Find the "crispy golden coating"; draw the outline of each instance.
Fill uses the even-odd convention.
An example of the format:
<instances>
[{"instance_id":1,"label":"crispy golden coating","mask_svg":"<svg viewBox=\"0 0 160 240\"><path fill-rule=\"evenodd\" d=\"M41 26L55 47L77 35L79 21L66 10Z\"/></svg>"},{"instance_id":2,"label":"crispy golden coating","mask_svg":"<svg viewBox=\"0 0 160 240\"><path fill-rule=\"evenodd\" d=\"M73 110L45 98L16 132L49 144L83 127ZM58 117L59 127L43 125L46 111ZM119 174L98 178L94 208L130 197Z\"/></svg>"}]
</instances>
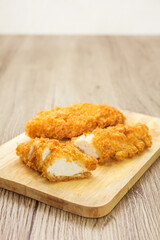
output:
<instances>
[{"instance_id":1,"label":"crispy golden coating","mask_svg":"<svg viewBox=\"0 0 160 240\"><path fill-rule=\"evenodd\" d=\"M117 160L122 160L125 158L130 158L141 152L146 148L147 148L151 147L152 143L152 139L148 132L148 127L144 124L138 123L137 125L131 126L119 124L118 125L113 127L109 127L105 129L101 129L97 128L92 132L95 136L92 143L96 148L97 149L100 156L99 164L103 164L104 163L111 158L113 158Z\"/></svg>"},{"instance_id":2,"label":"crispy golden coating","mask_svg":"<svg viewBox=\"0 0 160 240\"><path fill-rule=\"evenodd\" d=\"M28 166L39 172L45 177L51 181L57 181L75 179L81 178L88 177L91 175L90 171L95 170L97 166L98 161L91 156L88 156L82 153L69 142L65 144L61 143L58 141L45 138L36 138L34 139L33 139L28 142L22 143L17 146L16 151L17 154L24 163ZM60 159L61 158L66 158L67 162L71 162L74 161L78 165L87 169L83 173L72 175L74 176L61 176L57 177L48 173L47 171L48 167L52 165L56 159ZM47 156L43 159L43 154L45 149L49 149L50 152L49 152Z\"/></svg>"},{"instance_id":3,"label":"crispy golden coating","mask_svg":"<svg viewBox=\"0 0 160 240\"><path fill-rule=\"evenodd\" d=\"M107 105L94 104L82 103L77 104L73 104L67 107L56 107L50 110L41 111L33 118L27 122L25 130L27 135L32 138L39 137L55 138L56 139L71 138L75 136L78 136L86 132L94 130L97 127L102 128L115 125L119 123L123 123L125 119L124 115L116 109L112 107Z\"/></svg>"}]
</instances>

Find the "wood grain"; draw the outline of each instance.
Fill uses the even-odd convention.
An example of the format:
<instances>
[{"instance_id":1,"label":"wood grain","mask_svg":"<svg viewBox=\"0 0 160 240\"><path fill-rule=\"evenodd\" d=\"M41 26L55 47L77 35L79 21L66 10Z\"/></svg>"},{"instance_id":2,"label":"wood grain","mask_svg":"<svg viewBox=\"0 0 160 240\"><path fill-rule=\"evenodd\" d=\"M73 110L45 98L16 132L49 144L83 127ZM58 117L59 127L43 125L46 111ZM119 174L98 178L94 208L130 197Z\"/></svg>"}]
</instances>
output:
<instances>
[{"instance_id":1,"label":"wood grain","mask_svg":"<svg viewBox=\"0 0 160 240\"><path fill-rule=\"evenodd\" d=\"M38 173L24 165L17 156L15 150L18 144L29 139L24 133L9 141L1 146L0 147L0 187L16 192L47 204L81 216L92 218L98 218L107 215L117 204L122 198L144 173L154 162L160 155L160 119L137 113L129 112L124 112L127 124L135 124L139 122L146 124L149 128L152 139L152 147L141 154L134 157L134 158L121 161L108 161L108 163L103 166L98 166L90 178L82 179L73 181L53 183L42 177Z\"/></svg>"},{"instance_id":2,"label":"wood grain","mask_svg":"<svg viewBox=\"0 0 160 240\"><path fill-rule=\"evenodd\" d=\"M160 115L160 67L160 37L120 37L114 36L86 37L56 36L51 37L29 36L0 36L0 124L0 140L1 144L23 132L25 122L39 110L51 108L55 105L66 105L74 102L85 101L90 102L107 103L116 107L159 117ZM87 219L73 215L3 189L0 190L0 233L1 239L19 239L23 236L24 239L111 239L159 239L160 231L159 220L159 211L160 207L159 196L159 176L160 168L159 159L155 163L120 202L114 210L106 217L99 219Z\"/></svg>"}]
</instances>

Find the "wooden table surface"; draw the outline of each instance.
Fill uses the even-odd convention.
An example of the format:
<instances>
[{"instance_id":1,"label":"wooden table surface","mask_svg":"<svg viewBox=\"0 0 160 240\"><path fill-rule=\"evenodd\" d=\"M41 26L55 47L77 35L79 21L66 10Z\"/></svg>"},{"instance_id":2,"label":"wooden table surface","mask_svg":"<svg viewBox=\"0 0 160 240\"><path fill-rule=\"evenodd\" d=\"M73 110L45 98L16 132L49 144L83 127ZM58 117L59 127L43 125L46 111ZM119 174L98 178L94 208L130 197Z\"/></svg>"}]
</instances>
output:
<instances>
[{"instance_id":1,"label":"wooden table surface","mask_svg":"<svg viewBox=\"0 0 160 240\"><path fill-rule=\"evenodd\" d=\"M25 122L41 110L51 108L55 105L66 105L76 102L85 102L106 103L121 109L125 109L155 116L160 117L160 36L150 37L92 36L64 36L0 36L0 140L1 144L16 136L24 131ZM92 240L106 239L110 240L147 239L158 240L160 235L160 191L159 183L160 161L158 159L113 210L108 216L98 219L88 219L74 215L6 190L0 189L0 240L29 239L53 239L70 240L83 239Z\"/></svg>"}]
</instances>

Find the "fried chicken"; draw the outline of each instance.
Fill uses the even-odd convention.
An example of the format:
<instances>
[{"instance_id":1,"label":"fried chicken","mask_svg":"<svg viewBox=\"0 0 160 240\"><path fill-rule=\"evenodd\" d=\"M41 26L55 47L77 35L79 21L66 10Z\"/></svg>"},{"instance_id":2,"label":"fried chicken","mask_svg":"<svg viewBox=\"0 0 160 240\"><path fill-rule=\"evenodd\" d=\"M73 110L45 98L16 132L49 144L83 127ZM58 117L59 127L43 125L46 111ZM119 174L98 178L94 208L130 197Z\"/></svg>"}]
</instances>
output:
<instances>
[{"instance_id":1,"label":"fried chicken","mask_svg":"<svg viewBox=\"0 0 160 240\"><path fill-rule=\"evenodd\" d=\"M32 138L39 137L53 138L57 139L70 138L81 135L86 132L91 131L98 127L103 128L109 126L113 126L119 123L123 123L125 119L124 115L116 109L112 107L107 105L94 104L82 103L77 104L73 104L67 107L56 107L50 110L45 110L40 112L33 118L27 122L25 130L27 135Z\"/></svg>"},{"instance_id":2,"label":"fried chicken","mask_svg":"<svg viewBox=\"0 0 160 240\"><path fill-rule=\"evenodd\" d=\"M74 144L76 146L85 153L99 159L99 164L103 164L111 158L118 160L122 160L126 158L131 158L137 154L143 152L145 148L149 148L152 144L152 140L150 134L149 136L148 127L144 124L139 123L133 126L118 124L117 126L111 127L104 129L97 128L92 132L88 134L85 134L77 138L73 138L72 141Z\"/></svg>"},{"instance_id":3,"label":"fried chicken","mask_svg":"<svg viewBox=\"0 0 160 240\"><path fill-rule=\"evenodd\" d=\"M91 171L95 170L97 166L98 161L91 156L88 156L79 151L76 147L69 142L65 144L58 142L60 141L41 138L36 138L27 142L19 144L16 149L16 153L25 164L30 167L39 172L50 181L58 181L76 179L88 177L91 175Z\"/></svg>"}]
</instances>

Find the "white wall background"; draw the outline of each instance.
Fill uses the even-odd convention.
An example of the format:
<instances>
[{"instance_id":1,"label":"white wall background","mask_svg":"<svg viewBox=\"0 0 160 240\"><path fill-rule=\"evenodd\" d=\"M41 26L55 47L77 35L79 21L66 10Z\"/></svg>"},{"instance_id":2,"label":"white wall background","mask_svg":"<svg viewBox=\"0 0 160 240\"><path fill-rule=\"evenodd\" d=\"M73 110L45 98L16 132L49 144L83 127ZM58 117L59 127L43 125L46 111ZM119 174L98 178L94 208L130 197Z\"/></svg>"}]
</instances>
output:
<instances>
[{"instance_id":1,"label":"white wall background","mask_svg":"<svg viewBox=\"0 0 160 240\"><path fill-rule=\"evenodd\" d=\"M73 34L160 34L160 0L0 0L0 34Z\"/></svg>"}]
</instances>

